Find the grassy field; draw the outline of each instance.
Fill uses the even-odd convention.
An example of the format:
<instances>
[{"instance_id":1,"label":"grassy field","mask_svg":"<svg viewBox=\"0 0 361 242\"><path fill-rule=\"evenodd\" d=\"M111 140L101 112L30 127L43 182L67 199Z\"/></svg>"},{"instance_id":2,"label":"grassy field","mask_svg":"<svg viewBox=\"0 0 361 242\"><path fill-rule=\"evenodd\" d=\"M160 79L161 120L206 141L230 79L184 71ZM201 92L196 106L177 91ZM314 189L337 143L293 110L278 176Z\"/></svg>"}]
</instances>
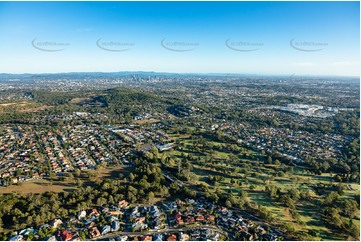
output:
<instances>
[{"instance_id":1,"label":"grassy field","mask_svg":"<svg viewBox=\"0 0 361 242\"><path fill-rule=\"evenodd\" d=\"M50 106L42 105L33 101L23 101L21 102L14 102L4 103L0 103L0 113L7 113L15 111L26 112L35 112L46 109L53 108L53 106Z\"/></svg>"},{"instance_id":2,"label":"grassy field","mask_svg":"<svg viewBox=\"0 0 361 242\"><path fill-rule=\"evenodd\" d=\"M15 106L25 106L29 104L28 102L24 101L22 102L10 102L0 103L0 107L4 107Z\"/></svg>"},{"instance_id":3,"label":"grassy field","mask_svg":"<svg viewBox=\"0 0 361 242\"><path fill-rule=\"evenodd\" d=\"M72 181L67 180L61 181L57 179L52 182L48 179L36 179L38 180L33 180L25 182L18 184L11 185L7 187L0 187L0 194L11 193L17 192L22 194L33 193L41 193L49 191L60 192L70 192L78 188L76 187L75 179ZM108 178L117 178L121 172L123 174L128 172L121 166L116 166L118 167L113 167L103 168L99 170L94 170L95 177L91 178L83 178L79 179L83 182L83 187L93 184L97 179L102 180Z\"/></svg>"},{"instance_id":4,"label":"grassy field","mask_svg":"<svg viewBox=\"0 0 361 242\"><path fill-rule=\"evenodd\" d=\"M301 191L312 190L312 186L319 183L328 184L338 184L332 180L332 174L328 173L324 173L320 175L309 174L304 168L300 167L293 168L293 172L286 172L283 177L276 176L280 168L287 170L288 166L283 164L279 165L264 164L262 155L258 154L251 150L247 150L247 157L255 156L257 158L251 159L245 159L238 154L239 163L235 164L231 162L226 162L232 152L225 150L214 150L210 153L206 151L199 153L192 152L192 138L188 136L178 136L174 135L172 138L177 139L180 144L177 149L168 152L169 155L179 158L190 155L193 157L201 157L196 161L190 161L193 165L192 174L192 183L203 184L207 186L211 192L216 192L216 188L226 193L231 192L239 200L239 193L242 189L247 192L251 203L264 206L276 217L278 222L291 224L297 231L306 231L313 230L320 236L314 239L333 240L344 239L335 232L326 227L319 216L320 207L312 203L303 201L296 203L296 208L300 215L300 219L304 224L297 223L292 217L288 208L284 206L280 203L272 200L265 191L265 185L271 185L276 186L284 192L293 188ZM360 184L350 184L353 190L345 189L341 199L352 198L360 193ZM225 179L217 184L217 188L213 186L208 182L208 175L216 175L225 177ZM250 169L246 174L239 170L243 164L249 165ZM242 182L241 185L231 183L231 178ZM206 161L210 156L216 161L211 163ZM222 142L210 141L214 145L222 145ZM320 200L320 196L313 194L313 199ZM360 224L359 220L355 219L355 223Z\"/></svg>"},{"instance_id":5,"label":"grassy field","mask_svg":"<svg viewBox=\"0 0 361 242\"><path fill-rule=\"evenodd\" d=\"M28 102L24 101L22 102L16 102L0 103L0 112L9 112L15 110L23 110L27 108L32 108L36 106L36 104L32 102Z\"/></svg>"},{"instance_id":6,"label":"grassy field","mask_svg":"<svg viewBox=\"0 0 361 242\"><path fill-rule=\"evenodd\" d=\"M119 174L123 174L128 172L128 170L122 166L120 165L119 165L112 167L108 167L100 169L101 170L96 170L95 173L97 177L97 178L101 179L112 178L118 178Z\"/></svg>"},{"instance_id":7,"label":"grassy field","mask_svg":"<svg viewBox=\"0 0 361 242\"><path fill-rule=\"evenodd\" d=\"M141 125L144 124L148 123L150 124L159 122L159 120L157 119L151 119L147 120L133 120L132 123Z\"/></svg>"},{"instance_id":8,"label":"grassy field","mask_svg":"<svg viewBox=\"0 0 361 242\"><path fill-rule=\"evenodd\" d=\"M41 179L37 179L39 180L34 180L21 183L21 185L13 185L6 187L1 187L0 190L0 194L9 193L13 193L15 192L23 194L32 193L41 193L49 191L60 192L68 192L72 191L77 188L74 184L63 182L59 183L54 181L52 185L49 180Z\"/></svg>"}]
</instances>

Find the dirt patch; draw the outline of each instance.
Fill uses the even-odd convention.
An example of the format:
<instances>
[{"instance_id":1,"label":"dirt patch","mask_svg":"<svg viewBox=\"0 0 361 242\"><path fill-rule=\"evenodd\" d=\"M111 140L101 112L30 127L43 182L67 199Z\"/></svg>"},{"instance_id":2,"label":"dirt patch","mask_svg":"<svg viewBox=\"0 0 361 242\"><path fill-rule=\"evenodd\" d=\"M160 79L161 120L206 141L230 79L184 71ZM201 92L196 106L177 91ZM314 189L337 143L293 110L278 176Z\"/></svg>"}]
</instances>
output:
<instances>
[{"instance_id":1,"label":"dirt patch","mask_svg":"<svg viewBox=\"0 0 361 242\"><path fill-rule=\"evenodd\" d=\"M138 124L152 123L156 123L160 121L160 120L155 119L151 119L149 120L134 120L133 123Z\"/></svg>"},{"instance_id":2,"label":"dirt patch","mask_svg":"<svg viewBox=\"0 0 361 242\"><path fill-rule=\"evenodd\" d=\"M46 179L38 179L36 180L28 181L20 183L20 185L13 185L6 187L0 187L0 194L11 193L17 192L22 194L33 193L43 193L48 191L61 192L69 192L73 191L77 188L74 181L71 182L66 180L64 181L53 181L52 183ZM96 174L96 178L81 178L83 183L82 187L90 186L94 186L94 180L103 180L107 178L115 179L119 178L119 174L122 173L126 177L129 172L127 169L122 166L117 166L115 167L103 168L100 170L92 170Z\"/></svg>"},{"instance_id":3,"label":"dirt patch","mask_svg":"<svg viewBox=\"0 0 361 242\"><path fill-rule=\"evenodd\" d=\"M76 187L75 186L71 186L68 184L61 185L55 184L51 185L49 181L42 179L37 179L39 180L35 180L21 183L21 185L13 185L6 187L1 187L0 190L0 194L17 192L22 194L33 193L43 193L48 191L61 192L69 192L76 189Z\"/></svg>"},{"instance_id":4,"label":"dirt patch","mask_svg":"<svg viewBox=\"0 0 361 242\"><path fill-rule=\"evenodd\" d=\"M26 109L20 111L22 112L35 112L51 108L55 107L53 106L49 106L43 105L45 106L42 106L34 108Z\"/></svg>"},{"instance_id":5,"label":"dirt patch","mask_svg":"<svg viewBox=\"0 0 361 242\"><path fill-rule=\"evenodd\" d=\"M84 102L85 101L89 101L92 99L88 97L84 97L86 98L73 98L71 101L70 99L70 103L74 104L78 104Z\"/></svg>"},{"instance_id":6,"label":"dirt patch","mask_svg":"<svg viewBox=\"0 0 361 242\"><path fill-rule=\"evenodd\" d=\"M16 106L24 106L30 104L27 102L13 102L11 103L0 103L0 107Z\"/></svg>"}]
</instances>

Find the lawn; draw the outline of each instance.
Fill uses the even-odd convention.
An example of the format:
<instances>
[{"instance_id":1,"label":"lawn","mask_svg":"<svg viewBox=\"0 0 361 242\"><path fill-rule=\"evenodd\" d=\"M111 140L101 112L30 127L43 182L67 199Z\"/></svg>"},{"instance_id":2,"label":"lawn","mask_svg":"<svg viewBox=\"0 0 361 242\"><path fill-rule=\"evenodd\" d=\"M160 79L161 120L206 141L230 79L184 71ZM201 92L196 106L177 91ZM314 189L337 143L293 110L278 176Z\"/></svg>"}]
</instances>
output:
<instances>
[{"instance_id":1,"label":"lawn","mask_svg":"<svg viewBox=\"0 0 361 242\"><path fill-rule=\"evenodd\" d=\"M49 179L39 179L35 180L23 182L18 185L17 184L6 187L0 187L0 194L11 193L17 192L22 194L33 193L41 193L49 191L60 192L70 192L76 189L77 187L74 181L69 181L65 179L64 181L54 181L51 183ZM93 184L93 181L97 179L102 180L108 178L118 178L120 172L123 174L128 172L124 167L120 166L112 167L103 168L99 170L94 170L95 175L96 174L95 178L87 179L89 178L82 178L83 183L83 187Z\"/></svg>"},{"instance_id":2,"label":"lawn","mask_svg":"<svg viewBox=\"0 0 361 242\"><path fill-rule=\"evenodd\" d=\"M68 192L72 191L76 189L76 185L64 182L60 183L56 183L54 182L51 186L50 181L43 179L37 179L39 180L34 180L21 183L21 185L13 185L6 187L1 187L0 190L0 194L9 193L13 193L15 192L23 194L32 193L41 193L49 191L60 192Z\"/></svg>"},{"instance_id":3,"label":"lawn","mask_svg":"<svg viewBox=\"0 0 361 242\"><path fill-rule=\"evenodd\" d=\"M181 144L175 149L166 153L177 157L181 157L181 153L195 157L201 157L201 160L190 160L193 165L192 173L193 173L192 183L206 185L214 193L217 188L207 182L207 176L212 175L222 176L226 179L218 183L217 187L226 193L231 192L238 200L240 190L247 191L251 203L264 206L271 211L276 219L276 223L289 223L298 231L302 231L307 232L311 230L315 231L318 236L317 240L336 240L343 239L333 231L326 227L319 216L319 206L309 202L301 201L296 204L296 209L300 215L300 219L304 224L297 223L290 213L289 209L277 201L273 201L265 191L265 185L272 185L280 188L283 193L290 189L296 189L300 191L313 190L312 186L319 184L337 184L333 179L333 174L325 173L318 175L310 174L303 166L293 167L293 172L287 171L290 167L285 164L278 165L272 164L263 164L264 156L247 149L243 149L242 153L246 152L249 154L244 157L239 154L235 154L240 158L238 162L230 162L229 156L232 152L225 149L220 150L216 149L211 150L205 150L204 154L191 152L192 146L192 137L186 136L182 137L175 135L171 138L178 140ZM360 192L360 184L353 183L348 185L349 187L345 189L341 199L352 198ZM210 140L206 137L207 142L213 145L222 146L222 142ZM231 183L232 178L243 183L240 185ZM322 198L314 193L313 198L317 200ZM205 162L211 157L213 162ZM250 189L251 184L255 186L255 189ZM355 223L359 224L360 220L355 220ZM278 172L285 171L284 174ZM248 168L244 170L241 168Z\"/></svg>"}]
</instances>

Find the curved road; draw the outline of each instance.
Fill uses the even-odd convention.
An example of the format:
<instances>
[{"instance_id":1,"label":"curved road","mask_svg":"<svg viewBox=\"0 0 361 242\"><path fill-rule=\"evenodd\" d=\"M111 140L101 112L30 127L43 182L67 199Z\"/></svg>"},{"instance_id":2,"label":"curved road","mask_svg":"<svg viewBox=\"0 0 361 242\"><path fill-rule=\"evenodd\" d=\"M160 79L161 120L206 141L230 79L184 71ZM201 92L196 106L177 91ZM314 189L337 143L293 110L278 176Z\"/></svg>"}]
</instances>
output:
<instances>
[{"instance_id":1,"label":"curved road","mask_svg":"<svg viewBox=\"0 0 361 242\"><path fill-rule=\"evenodd\" d=\"M114 237L118 235L135 236L149 235L153 235L163 233L164 233L185 232L190 230L199 229L208 229L219 232L220 233L224 233L218 227L214 226L207 225L204 225L200 226L196 226L188 228L187 227L181 228L172 228L157 230L152 231L136 232L118 232L110 233L106 235L97 237L90 240L102 240L108 238Z\"/></svg>"}]
</instances>

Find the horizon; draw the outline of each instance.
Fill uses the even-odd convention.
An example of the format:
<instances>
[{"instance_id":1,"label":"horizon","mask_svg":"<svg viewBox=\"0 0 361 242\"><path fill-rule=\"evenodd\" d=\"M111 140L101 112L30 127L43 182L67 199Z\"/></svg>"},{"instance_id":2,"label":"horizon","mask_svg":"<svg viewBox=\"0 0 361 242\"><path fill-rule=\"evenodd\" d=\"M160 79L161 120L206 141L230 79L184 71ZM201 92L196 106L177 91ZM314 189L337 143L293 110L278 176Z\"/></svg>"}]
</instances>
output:
<instances>
[{"instance_id":1,"label":"horizon","mask_svg":"<svg viewBox=\"0 0 361 242\"><path fill-rule=\"evenodd\" d=\"M360 77L360 23L359 2L350 2L0 2L0 51L2 55L0 62L0 73L32 73L111 72L141 70L150 70L157 72L192 74L199 73L225 73L235 75L280 75Z\"/></svg>"},{"instance_id":2,"label":"horizon","mask_svg":"<svg viewBox=\"0 0 361 242\"><path fill-rule=\"evenodd\" d=\"M334 75L322 75L300 74L268 74L246 73L224 73L220 72L216 73L186 72L176 72L154 71L144 71L140 70L136 71L130 70L123 71L110 71L106 72L102 71L85 71L63 72L44 72L32 73L28 72L20 73L0 73L0 77L2 75L43 75L76 74L97 74L95 73L104 74L123 74L127 73L132 74L151 74L160 75L164 74L171 75L197 75L204 76L217 75L221 76L223 75L240 76L250 76L273 77L290 77L294 78L301 77L313 77L336 78L356 78L360 79L360 76Z\"/></svg>"}]
</instances>

